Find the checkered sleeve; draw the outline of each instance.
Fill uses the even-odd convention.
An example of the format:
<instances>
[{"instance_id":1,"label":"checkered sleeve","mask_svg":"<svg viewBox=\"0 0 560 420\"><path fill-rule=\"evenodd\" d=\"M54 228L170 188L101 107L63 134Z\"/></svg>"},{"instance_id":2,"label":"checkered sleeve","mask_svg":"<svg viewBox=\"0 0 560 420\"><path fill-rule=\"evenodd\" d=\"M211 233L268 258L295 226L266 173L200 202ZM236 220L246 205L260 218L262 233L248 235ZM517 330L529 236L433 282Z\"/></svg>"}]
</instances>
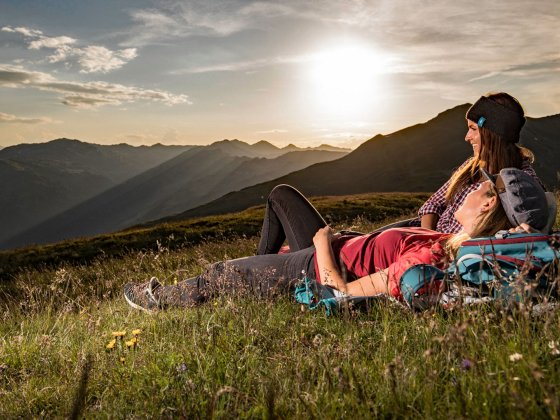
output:
<instances>
[{"instance_id":1,"label":"checkered sleeve","mask_svg":"<svg viewBox=\"0 0 560 420\"><path fill-rule=\"evenodd\" d=\"M421 206L418 212L418 216L421 217L426 214L436 214L440 217L445 210L447 205L446 203L445 196L451 180L450 178ZM472 158L468 158L454 173L464 167Z\"/></svg>"},{"instance_id":2,"label":"checkered sleeve","mask_svg":"<svg viewBox=\"0 0 560 420\"><path fill-rule=\"evenodd\" d=\"M434 214L441 215L445 209L446 204L445 201L445 195L449 185L450 181L449 180L435 192L420 208L418 212L418 216L421 217L426 214Z\"/></svg>"}]
</instances>

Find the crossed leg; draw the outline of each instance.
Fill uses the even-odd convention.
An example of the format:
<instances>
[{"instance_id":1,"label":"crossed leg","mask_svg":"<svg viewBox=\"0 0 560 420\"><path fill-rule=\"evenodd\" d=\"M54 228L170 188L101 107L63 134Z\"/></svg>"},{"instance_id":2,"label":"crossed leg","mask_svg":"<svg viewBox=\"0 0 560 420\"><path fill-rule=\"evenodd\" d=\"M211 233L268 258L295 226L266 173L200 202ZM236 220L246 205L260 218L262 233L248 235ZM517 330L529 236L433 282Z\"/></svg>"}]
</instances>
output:
<instances>
[{"instance_id":1,"label":"crossed leg","mask_svg":"<svg viewBox=\"0 0 560 420\"><path fill-rule=\"evenodd\" d=\"M285 239L287 239L291 251L297 251L313 246L313 238L317 230L327 225L324 219L307 199L296 189L288 185L283 184L275 187L269 195L266 208L260 240L257 251L257 255L272 254L278 253Z\"/></svg>"}]
</instances>

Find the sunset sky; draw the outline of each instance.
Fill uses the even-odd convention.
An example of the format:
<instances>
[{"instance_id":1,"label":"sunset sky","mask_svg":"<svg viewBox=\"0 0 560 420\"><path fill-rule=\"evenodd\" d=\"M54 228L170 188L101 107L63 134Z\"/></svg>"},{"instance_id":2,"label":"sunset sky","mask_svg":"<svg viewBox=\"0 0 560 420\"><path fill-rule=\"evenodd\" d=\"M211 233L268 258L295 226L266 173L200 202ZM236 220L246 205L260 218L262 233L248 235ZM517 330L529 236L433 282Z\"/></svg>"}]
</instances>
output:
<instances>
[{"instance_id":1,"label":"sunset sky","mask_svg":"<svg viewBox=\"0 0 560 420\"><path fill-rule=\"evenodd\" d=\"M560 0L536 0L453 1L445 0L362 0L272 1L212 0L194 1L98 0L93 1L51 0L0 0L0 147L23 143L36 143L63 137L104 144L207 144L227 138L253 143L264 139L280 147L292 143L305 147L325 143L353 148L378 133L388 133L430 119L445 109L474 100L488 91L506 91L519 98L529 116L537 117L560 113Z\"/></svg>"}]
</instances>

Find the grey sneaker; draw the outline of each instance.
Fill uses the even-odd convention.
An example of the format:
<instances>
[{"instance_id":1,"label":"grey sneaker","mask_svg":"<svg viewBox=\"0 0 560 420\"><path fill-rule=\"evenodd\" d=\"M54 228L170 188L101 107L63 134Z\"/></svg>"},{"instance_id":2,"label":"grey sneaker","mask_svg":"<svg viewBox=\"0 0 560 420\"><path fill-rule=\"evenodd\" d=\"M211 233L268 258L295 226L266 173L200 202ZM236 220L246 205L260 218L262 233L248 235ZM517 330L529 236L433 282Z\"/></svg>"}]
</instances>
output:
<instances>
[{"instance_id":1,"label":"grey sneaker","mask_svg":"<svg viewBox=\"0 0 560 420\"><path fill-rule=\"evenodd\" d=\"M124 297L128 304L134 308L148 312L152 312L162 308L159 300L154 293L158 288L163 287L156 277L152 277L148 282L140 283L129 283L124 286Z\"/></svg>"}]
</instances>

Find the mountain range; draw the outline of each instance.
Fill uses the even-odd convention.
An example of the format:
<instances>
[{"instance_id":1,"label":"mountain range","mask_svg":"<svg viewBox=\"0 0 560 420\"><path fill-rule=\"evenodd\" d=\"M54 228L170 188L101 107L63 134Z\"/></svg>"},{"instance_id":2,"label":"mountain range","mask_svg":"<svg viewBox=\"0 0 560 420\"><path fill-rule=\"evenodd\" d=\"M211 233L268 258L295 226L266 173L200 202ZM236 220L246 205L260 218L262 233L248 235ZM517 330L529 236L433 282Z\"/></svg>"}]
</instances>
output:
<instances>
[{"instance_id":1,"label":"mountain range","mask_svg":"<svg viewBox=\"0 0 560 420\"><path fill-rule=\"evenodd\" d=\"M77 140L60 139L46 143L8 147L0 151L0 184L4 193L0 199L0 247L7 248L109 232L185 210L216 198L230 191L283 175L321 161L336 159L348 153L346 149L323 146L305 149L294 147L279 148L265 141L252 145L236 140L223 140L208 146L168 146L134 147L127 145L103 146L81 142Z\"/></svg>"},{"instance_id":2,"label":"mountain range","mask_svg":"<svg viewBox=\"0 0 560 420\"><path fill-rule=\"evenodd\" d=\"M51 211L49 216L12 234L0 236L0 248L9 248L116 231L138 224L154 224L200 216L238 211L254 205L264 204L267 195L275 185L283 183L291 184L309 196L357 194L367 192L434 192L473 151L464 139L466 130L465 113L471 104L463 104L443 112L430 120L387 135L377 135L350 152L325 145L317 149L301 149L291 145L280 149L264 141L252 145L236 140L222 140L207 146L152 146L157 153L148 160L138 149L133 152L136 160L118 163L122 153L132 147L127 145L107 146L91 145L76 141L60 140L44 144L42 153L28 144L0 150L0 178L11 199L1 198L8 204L21 203L9 220L0 222L13 232L18 210L23 214L30 211L43 216ZM529 118L521 134L521 143L534 151L536 158L534 168L551 191L560 187L559 159L560 143L557 138L560 131L560 114L541 118ZM50 150L49 146L61 144L74 151L63 154ZM83 147L91 156L105 156L90 160L74 150ZM17 181L9 183L3 172L4 168ZM53 214L53 202L66 205ZM66 204L72 199L77 203L72 206Z\"/></svg>"},{"instance_id":3,"label":"mountain range","mask_svg":"<svg viewBox=\"0 0 560 420\"><path fill-rule=\"evenodd\" d=\"M354 194L377 191L406 192L432 192L441 186L455 169L473 152L470 145L464 141L466 129L465 114L471 104L464 104L441 113L425 123L412 126L388 135L378 135L365 142L349 154L335 161L316 164L302 170L228 194L204 205L162 220L166 221L181 220L192 217L233 212L264 203L269 192L277 184L291 184L308 196ZM549 190L557 190L560 186L560 114L541 118L528 118L521 134L521 144L531 149L535 155L534 169Z\"/></svg>"},{"instance_id":4,"label":"mountain range","mask_svg":"<svg viewBox=\"0 0 560 420\"><path fill-rule=\"evenodd\" d=\"M188 150L193 146L164 146L160 145L135 147L124 144L104 146L67 139L59 139L47 143L25 144L3 148L0 152L0 188L2 192L0 196L0 240L8 238L116 185L166 161L184 151Z\"/></svg>"}]
</instances>

